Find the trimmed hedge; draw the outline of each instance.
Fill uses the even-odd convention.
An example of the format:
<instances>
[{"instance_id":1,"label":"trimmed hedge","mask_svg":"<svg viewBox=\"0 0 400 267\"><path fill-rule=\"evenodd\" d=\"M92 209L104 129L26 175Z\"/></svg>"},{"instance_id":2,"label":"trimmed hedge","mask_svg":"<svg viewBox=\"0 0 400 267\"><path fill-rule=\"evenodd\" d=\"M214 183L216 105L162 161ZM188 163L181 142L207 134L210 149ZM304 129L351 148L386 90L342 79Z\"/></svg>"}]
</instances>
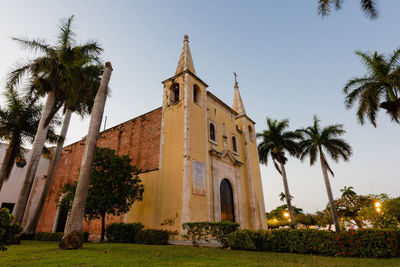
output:
<instances>
[{"instance_id":1,"label":"trimmed hedge","mask_svg":"<svg viewBox=\"0 0 400 267\"><path fill-rule=\"evenodd\" d=\"M137 233L135 238L135 242L139 244L154 245L168 245L169 235L168 231L163 230L151 229L147 229L141 231Z\"/></svg>"},{"instance_id":2,"label":"trimmed hedge","mask_svg":"<svg viewBox=\"0 0 400 267\"><path fill-rule=\"evenodd\" d=\"M19 234L22 232L22 227L18 224L20 223L13 224L12 221L14 220L15 216L12 215L7 208L3 208L1 209L0 210L0 251L4 251L7 250L6 246L10 244L17 236Z\"/></svg>"},{"instance_id":3,"label":"trimmed hedge","mask_svg":"<svg viewBox=\"0 0 400 267\"><path fill-rule=\"evenodd\" d=\"M192 222L184 223L182 226L184 230L187 230L187 233L182 237L192 240L192 244L195 246L199 245L200 241L208 241L210 236L214 238L221 243L223 247L228 247L228 235L238 230L240 224L232 222L228 222L222 221L224 222Z\"/></svg>"},{"instance_id":4,"label":"trimmed hedge","mask_svg":"<svg viewBox=\"0 0 400 267\"><path fill-rule=\"evenodd\" d=\"M381 257L398 257L400 254L399 243L400 245L400 231L392 230L384 230L366 229L358 231L348 231L337 234L333 232L313 229L308 229L304 230L298 229L288 229L286 230L254 231L248 230L240 230L230 234L228 237L228 244L232 249L245 250L252 250L295 253L304 254L330 255L339 256L368 257L380 258Z\"/></svg>"},{"instance_id":5,"label":"trimmed hedge","mask_svg":"<svg viewBox=\"0 0 400 267\"><path fill-rule=\"evenodd\" d=\"M36 234L35 232L34 240L41 241L61 241L62 238L64 233L62 232L57 232L53 233L47 232L37 232ZM84 242L88 242L89 236L89 232L83 232L83 240Z\"/></svg>"},{"instance_id":6,"label":"trimmed hedge","mask_svg":"<svg viewBox=\"0 0 400 267\"><path fill-rule=\"evenodd\" d=\"M133 243L135 242L135 238L138 232L140 232L144 227L145 226L141 223L113 223L106 226L106 236L109 242L126 243Z\"/></svg>"}]
</instances>

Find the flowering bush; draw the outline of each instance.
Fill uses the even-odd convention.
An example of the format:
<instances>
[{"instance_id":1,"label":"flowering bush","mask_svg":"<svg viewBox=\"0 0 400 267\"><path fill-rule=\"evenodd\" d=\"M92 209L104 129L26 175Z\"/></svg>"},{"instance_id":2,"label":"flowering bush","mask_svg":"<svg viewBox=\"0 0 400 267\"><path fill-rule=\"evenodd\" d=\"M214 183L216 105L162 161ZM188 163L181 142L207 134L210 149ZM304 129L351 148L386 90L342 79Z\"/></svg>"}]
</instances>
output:
<instances>
[{"instance_id":1,"label":"flowering bush","mask_svg":"<svg viewBox=\"0 0 400 267\"><path fill-rule=\"evenodd\" d=\"M231 233L228 237L228 244L232 249L247 250L258 250L278 252L286 252L304 254L331 255L341 256L364 257L398 257L400 253L399 245L400 243L400 231L394 230L381 230L371 229L356 231L346 231L339 234L327 231L312 229L288 229L286 230L255 231L247 230L242 230Z\"/></svg>"}]
</instances>

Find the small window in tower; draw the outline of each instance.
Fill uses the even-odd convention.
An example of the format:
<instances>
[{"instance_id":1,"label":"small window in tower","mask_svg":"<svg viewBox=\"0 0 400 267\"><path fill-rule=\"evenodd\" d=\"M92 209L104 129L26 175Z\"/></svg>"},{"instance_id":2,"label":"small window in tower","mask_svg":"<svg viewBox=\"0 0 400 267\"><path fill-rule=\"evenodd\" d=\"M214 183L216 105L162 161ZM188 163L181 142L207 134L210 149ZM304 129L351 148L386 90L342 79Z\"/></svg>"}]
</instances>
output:
<instances>
[{"instance_id":1,"label":"small window in tower","mask_svg":"<svg viewBox=\"0 0 400 267\"><path fill-rule=\"evenodd\" d=\"M249 137L250 141L254 142L254 134L253 129L249 124L248 129Z\"/></svg>"},{"instance_id":2,"label":"small window in tower","mask_svg":"<svg viewBox=\"0 0 400 267\"><path fill-rule=\"evenodd\" d=\"M201 105L201 93L200 88L196 85L194 85L193 88L193 102L199 105Z\"/></svg>"},{"instance_id":3,"label":"small window in tower","mask_svg":"<svg viewBox=\"0 0 400 267\"><path fill-rule=\"evenodd\" d=\"M175 83L172 86L171 84L170 91L169 100L169 104L173 104L178 102L180 98L180 91L179 84Z\"/></svg>"},{"instance_id":4,"label":"small window in tower","mask_svg":"<svg viewBox=\"0 0 400 267\"><path fill-rule=\"evenodd\" d=\"M232 147L233 151L237 153L237 148L236 137L234 136L232 136Z\"/></svg>"},{"instance_id":5,"label":"small window in tower","mask_svg":"<svg viewBox=\"0 0 400 267\"><path fill-rule=\"evenodd\" d=\"M210 123L209 126L209 136L210 140L216 142L216 131L214 123Z\"/></svg>"}]
</instances>

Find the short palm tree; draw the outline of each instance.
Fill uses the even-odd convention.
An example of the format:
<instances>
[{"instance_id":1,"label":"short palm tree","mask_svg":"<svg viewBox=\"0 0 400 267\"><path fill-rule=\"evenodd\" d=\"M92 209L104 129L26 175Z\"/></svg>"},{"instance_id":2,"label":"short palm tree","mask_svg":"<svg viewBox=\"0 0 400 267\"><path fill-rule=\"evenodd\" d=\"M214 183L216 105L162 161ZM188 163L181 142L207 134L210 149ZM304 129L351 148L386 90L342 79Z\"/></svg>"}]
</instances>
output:
<instances>
[{"instance_id":1,"label":"short palm tree","mask_svg":"<svg viewBox=\"0 0 400 267\"><path fill-rule=\"evenodd\" d=\"M385 109L389 114L393 120L399 122L400 110L400 49L396 49L388 58L381 54L360 51L356 51L356 55L360 57L368 73L362 77L355 77L347 82L343 90L345 97L345 104L348 109L353 107L358 102L357 118L360 124L364 124L366 116L369 120L376 128L376 117L379 107Z\"/></svg>"},{"instance_id":2,"label":"short palm tree","mask_svg":"<svg viewBox=\"0 0 400 267\"><path fill-rule=\"evenodd\" d=\"M8 87L12 88L19 85L21 80L27 75L29 77L30 87L35 96L46 96L46 101L33 145L30 159L28 162L28 168L15 210L16 221L21 223L23 219L31 188L36 172L48 127L49 123L61 107L71 98L75 98L79 95L73 86L75 74L73 73L80 67L98 61L98 57L102 50L95 41L90 41L82 45L76 45L75 36L71 28L73 16L64 21L60 27L60 31L56 45L51 45L42 39L29 40L14 38L21 46L40 53L39 57L22 65L17 66L15 70L10 73L8 80Z\"/></svg>"},{"instance_id":3,"label":"short palm tree","mask_svg":"<svg viewBox=\"0 0 400 267\"><path fill-rule=\"evenodd\" d=\"M354 197L358 194L352 189L354 189L353 186L348 186L350 187L344 186L344 188L339 191L342 192L342 196L343 198L347 198L349 199Z\"/></svg>"},{"instance_id":4,"label":"short palm tree","mask_svg":"<svg viewBox=\"0 0 400 267\"><path fill-rule=\"evenodd\" d=\"M302 135L303 139L299 144L301 151L299 155L300 159L303 160L308 156L310 160L310 165L314 165L319 155L323 175L329 201L333 219L337 233L341 232L338 218L334 203L332 192L328 175L328 171L334 177L334 173L327 162L327 156L330 156L336 163L341 157L344 161L348 161L350 156L352 155L352 148L346 141L338 137L346 133L343 129L343 125L339 124L331 125L325 127L321 129L318 117L314 116L312 126L296 131Z\"/></svg>"},{"instance_id":5,"label":"short palm tree","mask_svg":"<svg viewBox=\"0 0 400 267\"><path fill-rule=\"evenodd\" d=\"M271 157L275 167L282 177L284 186L285 196L291 221L291 226L293 229L295 225L294 222L293 209L291 203L291 197L286 197L286 196L290 196L285 167L287 161L286 152L290 155L297 155L299 148L297 141L301 139L301 135L295 132L286 130L289 126L289 121L286 119L280 121L267 118L267 129L260 133L257 133L257 138L262 139L258 146L258 151L260 162L267 165L269 156Z\"/></svg>"},{"instance_id":6,"label":"short palm tree","mask_svg":"<svg viewBox=\"0 0 400 267\"><path fill-rule=\"evenodd\" d=\"M13 167L16 160L24 158L24 152L23 145L27 142L32 142L36 132L40 118L42 107L38 102L37 98L25 95L26 96L19 96L17 92L10 90L5 93L6 105L2 108L0 108L0 138L8 143L8 146L0 168L0 191L1 191L3 183L8 180ZM47 141L54 143L56 142L57 136L54 132L54 127L58 124L59 120L53 120L53 122L50 126L47 136Z\"/></svg>"},{"instance_id":7,"label":"short palm tree","mask_svg":"<svg viewBox=\"0 0 400 267\"><path fill-rule=\"evenodd\" d=\"M318 13L324 17L329 15L333 7L337 10L341 9L343 0L319 0L318 7ZM365 15L372 19L374 19L377 17L376 0L360 0L360 2L361 8Z\"/></svg>"}]
</instances>

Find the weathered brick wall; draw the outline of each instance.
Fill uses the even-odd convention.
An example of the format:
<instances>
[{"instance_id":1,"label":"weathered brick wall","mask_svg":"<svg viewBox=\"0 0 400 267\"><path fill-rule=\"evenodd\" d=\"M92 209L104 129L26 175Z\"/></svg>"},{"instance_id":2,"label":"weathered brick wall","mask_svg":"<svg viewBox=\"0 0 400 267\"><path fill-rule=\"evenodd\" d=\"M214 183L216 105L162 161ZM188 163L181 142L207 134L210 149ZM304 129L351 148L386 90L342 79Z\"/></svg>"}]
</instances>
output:
<instances>
[{"instance_id":1,"label":"weathered brick wall","mask_svg":"<svg viewBox=\"0 0 400 267\"><path fill-rule=\"evenodd\" d=\"M159 161L162 108L157 109L111 128L101 133L98 140L98 146L103 147L108 147L115 150L120 155L128 155L132 159L132 163L142 171L158 169ZM37 232L52 232L57 210L57 203L59 199L59 191L65 183L71 183L77 180L81 163L85 140L81 140L64 148L56 169L55 176L38 224ZM88 231L92 234L99 234L101 231L101 220L93 220L84 223L84 231ZM106 216L106 224L114 222L123 222L123 216Z\"/></svg>"}]
</instances>

